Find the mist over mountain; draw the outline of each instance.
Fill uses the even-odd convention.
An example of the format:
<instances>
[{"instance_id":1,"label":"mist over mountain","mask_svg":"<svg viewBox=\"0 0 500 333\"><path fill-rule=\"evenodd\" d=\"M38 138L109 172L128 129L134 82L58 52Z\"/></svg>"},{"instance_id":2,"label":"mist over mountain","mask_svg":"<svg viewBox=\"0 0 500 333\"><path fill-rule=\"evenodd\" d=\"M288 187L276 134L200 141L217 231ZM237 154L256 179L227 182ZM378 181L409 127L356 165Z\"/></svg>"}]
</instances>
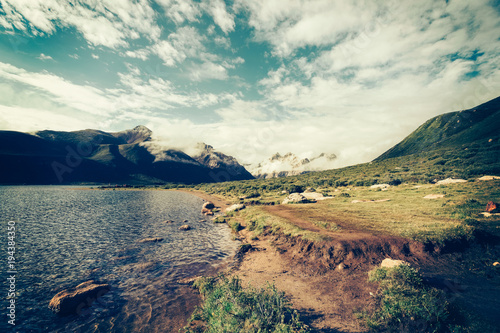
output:
<instances>
[{"instance_id":1,"label":"mist over mountain","mask_svg":"<svg viewBox=\"0 0 500 333\"><path fill-rule=\"evenodd\" d=\"M320 155L309 158L302 158L290 152L283 155L277 153L268 159L253 166L249 166L250 172L257 178L270 178L291 176L313 171L319 171L331 168L333 168L333 163L337 157L335 154L329 154L321 153Z\"/></svg>"},{"instance_id":2,"label":"mist over mountain","mask_svg":"<svg viewBox=\"0 0 500 333\"><path fill-rule=\"evenodd\" d=\"M132 129L111 133L90 129L70 132L45 130L32 133L25 133L10 131L0 131L0 184L60 184L83 183L124 183L135 184L172 182L189 183L214 182L254 178L234 158L215 151L210 145L202 153L194 158L179 150L162 147L152 142L152 131L144 126L138 126Z\"/></svg>"}]
</instances>

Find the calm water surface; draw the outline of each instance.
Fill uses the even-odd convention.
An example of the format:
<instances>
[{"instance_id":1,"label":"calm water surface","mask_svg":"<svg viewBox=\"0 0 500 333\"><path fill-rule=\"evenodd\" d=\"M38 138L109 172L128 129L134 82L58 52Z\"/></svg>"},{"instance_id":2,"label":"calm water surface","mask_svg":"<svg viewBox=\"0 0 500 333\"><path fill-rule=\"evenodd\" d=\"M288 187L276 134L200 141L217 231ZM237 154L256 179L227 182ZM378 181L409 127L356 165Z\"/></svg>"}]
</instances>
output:
<instances>
[{"instance_id":1,"label":"calm water surface","mask_svg":"<svg viewBox=\"0 0 500 333\"><path fill-rule=\"evenodd\" d=\"M231 257L237 246L226 225L215 224L200 214L203 199L185 193L165 191L109 191L89 190L65 187L36 186L26 187L0 187L0 206L2 265L1 303L0 331L35 332L174 332L185 318L186 310L193 307L192 293L189 289L178 284L179 279L202 274ZM63 289L75 286L90 279L109 283L113 289L80 316L60 317L52 313L48 308L49 301L55 294ZM17 294L15 331L7 322L5 297L8 291L7 278L7 223L10 219L16 222L16 265L17 273L16 290ZM137 243L145 237L163 237L164 241L157 243ZM187 220L193 230L181 231L177 229ZM174 220L171 225L164 220Z\"/></svg>"}]
</instances>

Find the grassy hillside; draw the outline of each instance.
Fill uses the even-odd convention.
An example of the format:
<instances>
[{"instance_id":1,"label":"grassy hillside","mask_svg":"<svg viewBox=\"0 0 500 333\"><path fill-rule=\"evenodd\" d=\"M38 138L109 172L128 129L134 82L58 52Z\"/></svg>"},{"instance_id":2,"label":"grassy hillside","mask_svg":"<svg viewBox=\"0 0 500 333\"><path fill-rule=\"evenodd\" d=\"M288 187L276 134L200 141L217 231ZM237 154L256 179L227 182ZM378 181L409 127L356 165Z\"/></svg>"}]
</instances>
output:
<instances>
[{"instance_id":1,"label":"grassy hillside","mask_svg":"<svg viewBox=\"0 0 500 333\"><path fill-rule=\"evenodd\" d=\"M471 109L448 113L432 118L426 122L401 142L380 156L375 160L381 160L423 152L430 152L436 150L463 150L472 149L477 152L500 151L500 97Z\"/></svg>"}]
</instances>

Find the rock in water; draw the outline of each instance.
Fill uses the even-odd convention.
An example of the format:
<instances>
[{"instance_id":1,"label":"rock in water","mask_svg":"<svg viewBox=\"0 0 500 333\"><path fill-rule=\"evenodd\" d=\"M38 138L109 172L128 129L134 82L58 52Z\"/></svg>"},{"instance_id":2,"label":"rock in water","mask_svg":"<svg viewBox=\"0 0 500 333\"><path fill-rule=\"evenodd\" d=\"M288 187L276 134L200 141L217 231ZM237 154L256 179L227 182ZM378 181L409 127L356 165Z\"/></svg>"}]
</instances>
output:
<instances>
[{"instance_id":1,"label":"rock in water","mask_svg":"<svg viewBox=\"0 0 500 333\"><path fill-rule=\"evenodd\" d=\"M183 226L179 227L179 230L189 230L192 228L188 225L181 225Z\"/></svg>"},{"instance_id":2,"label":"rock in water","mask_svg":"<svg viewBox=\"0 0 500 333\"><path fill-rule=\"evenodd\" d=\"M498 204L492 201L489 201L486 207L486 212L492 213L496 213L499 210L498 205Z\"/></svg>"},{"instance_id":3,"label":"rock in water","mask_svg":"<svg viewBox=\"0 0 500 333\"><path fill-rule=\"evenodd\" d=\"M49 303L49 308L56 313L63 316L73 314L79 314L83 308L89 307L96 299L102 296L110 290L110 285L106 284L101 284L92 280L90 280L76 286L76 287L63 290L54 296Z\"/></svg>"},{"instance_id":4,"label":"rock in water","mask_svg":"<svg viewBox=\"0 0 500 333\"><path fill-rule=\"evenodd\" d=\"M163 238L157 237L152 237L150 238L145 238L141 240L137 241L140 243L157 242L163 241Z\"/></svg>"}]
</instances>

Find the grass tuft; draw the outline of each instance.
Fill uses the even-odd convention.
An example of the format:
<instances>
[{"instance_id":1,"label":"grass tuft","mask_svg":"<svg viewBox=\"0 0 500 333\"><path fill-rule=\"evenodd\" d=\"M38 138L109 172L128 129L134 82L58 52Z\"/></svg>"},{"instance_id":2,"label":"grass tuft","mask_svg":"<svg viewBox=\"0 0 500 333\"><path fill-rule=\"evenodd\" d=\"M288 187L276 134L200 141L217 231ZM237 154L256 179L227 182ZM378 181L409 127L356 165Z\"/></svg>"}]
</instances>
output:
<instances>
[{"instance_id":1,"label":"grass tuft","mask_svg":"<svg viewBox=\"0 0 500 333\"><path fill-rule=\"evenodd\" d=\"M235 333L239 332L258 333L296 333L309 332L308 328L300 320L296 311L292 311L284 294L276 289L274 285L269 285L264 289L258 289L251 287L243 288L238 277L228 277L221 275L214 278L208 277L197 280L194 285L201 292L203 303L192 316L188 325L185 329L186 333L204 332L209 333ZM200 321L203 323L198 325L194 324Z\"/></svg>"}]
</instances>

